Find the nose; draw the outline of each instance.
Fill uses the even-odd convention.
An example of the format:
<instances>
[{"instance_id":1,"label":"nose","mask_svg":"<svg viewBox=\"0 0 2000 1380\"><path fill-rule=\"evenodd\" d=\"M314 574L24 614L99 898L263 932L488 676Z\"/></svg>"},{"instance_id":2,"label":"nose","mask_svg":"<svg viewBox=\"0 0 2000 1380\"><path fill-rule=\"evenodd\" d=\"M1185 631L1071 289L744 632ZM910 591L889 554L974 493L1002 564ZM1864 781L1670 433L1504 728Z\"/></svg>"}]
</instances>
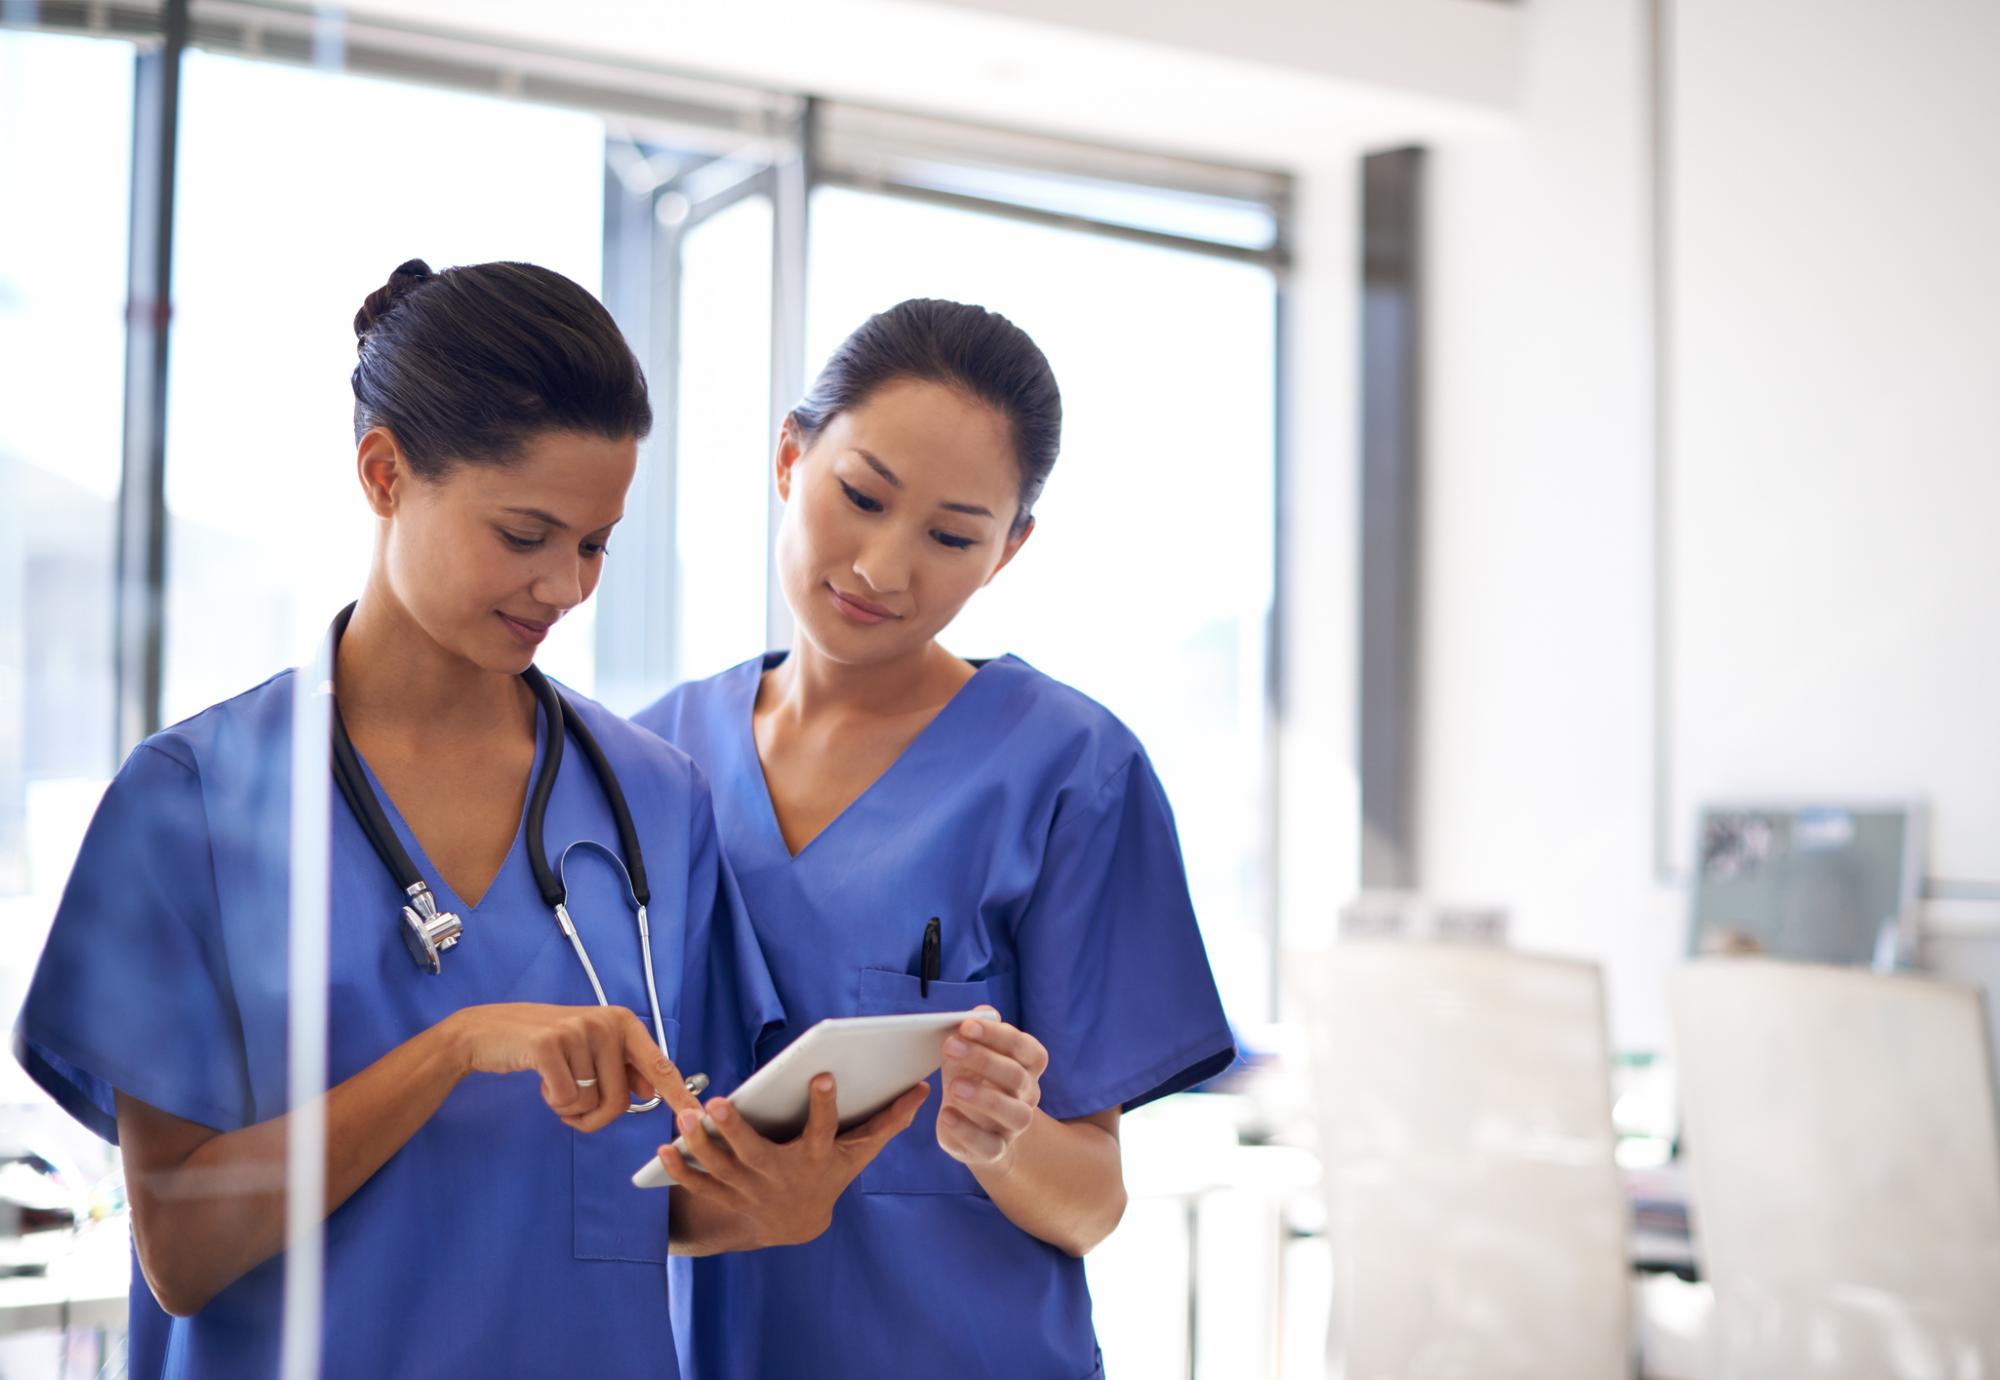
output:
<instances>
[{"instance_id":1,"label":"nose","mask_svg":"<svg viewBox=\"0 0 2000 1380\"><path fill-rule=\"evenodd\" d=\"M894 535L882 532L863 546L853 562L854 572L874 594L894 595L903 593L909 585L911 564L905 550L906 542Z\"/></svg>"},{"instance_id":2,"label":"nose","mask_svg":"<svg viewBox=\"0 0 2000 1380\"><path fill-rule=\"evenodd\" d=\"M593 583L586 567L588 563L571 554L567 558L559 556L538 571L529 589L530 598L542 606L554 610L559 618L581 603L587 596Z\"/></svg>"}]
</instances>

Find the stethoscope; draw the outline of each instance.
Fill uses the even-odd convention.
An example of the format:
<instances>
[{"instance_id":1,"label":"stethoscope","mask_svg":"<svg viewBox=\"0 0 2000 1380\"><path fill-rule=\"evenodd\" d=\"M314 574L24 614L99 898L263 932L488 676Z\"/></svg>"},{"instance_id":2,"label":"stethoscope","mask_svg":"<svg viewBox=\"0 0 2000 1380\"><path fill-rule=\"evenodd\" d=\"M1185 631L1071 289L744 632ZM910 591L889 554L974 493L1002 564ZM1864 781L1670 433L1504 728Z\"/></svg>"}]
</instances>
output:
<instances>
[{"instance_id":1,"label":"stethoscope","mask_svg":"<svg viewBox=\"0 0 2000 1380\"><path fill-rule=\"evenodd\" d=\"M520 674L536 698L545 730L546 750L529 793L525 830L530 864L540 893L583 966L599 1006L611 1005L567 906L566 864L578 847L595 851L619 868L635 916L655 1039L663 1053L668 1049L651 956L647 906L650 896L639 839L620 782L582 718L539 669L531 665ZM464 927L458 915L438 909L434 894L401 845L368 780L346 730L336 701L331 712L332 770L338 789L382 862L410 901L402 909L402 937L417 966L433 974L441 973L442 953L458 944ZM574 739L600 782L618 834L622 858L601 844L583 839L565 849L555 869L550 868L544 844L546 812L561 764L566 739ZM356 607L351 603L336 616L329 635L335 651ZM661 1105L661 1096L626 1107L629 1113L645 1112ZM688 1080L691 1089L707 1080L698 1074ZM577 1080L588 1087L595 1080Z\"/></svg>"}]
</instances>

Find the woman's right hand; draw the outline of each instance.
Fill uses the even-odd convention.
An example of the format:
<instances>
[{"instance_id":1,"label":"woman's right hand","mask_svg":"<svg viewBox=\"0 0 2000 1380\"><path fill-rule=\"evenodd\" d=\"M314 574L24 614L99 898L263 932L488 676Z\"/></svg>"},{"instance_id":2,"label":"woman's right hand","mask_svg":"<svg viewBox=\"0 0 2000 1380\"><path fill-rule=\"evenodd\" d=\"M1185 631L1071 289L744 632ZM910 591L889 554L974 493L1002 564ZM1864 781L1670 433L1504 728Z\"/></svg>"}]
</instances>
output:
<instances>
[{"instance_id":1,"label":"woman's right hand","mask_svg":"<svg viewBox=\"0 0 2000 1380\"><path fill-rule=\"evenodd\" d=\"M437 1029L448 1037L462 1073L537 1073L544 1101L566 1124L579 1131L594 1132L622 1117L632 1095L644 1100L660 1094L673 1108L699 1108L698 1100L686 1090L681 1073L632 1011L622 1006L575 1006L529 1003L507 1003L465 1007L443 1020Z\"/></svg>"},{"instance_id":2,"label":"woman's right hand","mask_svg":"<svg viewBox=\"0 0 2000 1380\"><path fill-rule=\"evenodd\" d=\"M810 1084L808 1121L802 1134L787 1143L773 1143L747 1124L726 1097L711 1099L706 1110L717 1131L708 1131L700 1108L676 1112L681 1141L702 1166L692 1167L678 1146L660 1146L659 1158L679 1187L675 1192L733 1217L747 1235L684 1243L696 1246L692 1253L798 1244L814 1239L830 1225L834 1205L850 1184L893 1138L910 1126L929 1091L927 1082L915 1085L884 1110L845 1133L840 1133L834 1078L822 1072Z\"/></svg>"}]
</instances>

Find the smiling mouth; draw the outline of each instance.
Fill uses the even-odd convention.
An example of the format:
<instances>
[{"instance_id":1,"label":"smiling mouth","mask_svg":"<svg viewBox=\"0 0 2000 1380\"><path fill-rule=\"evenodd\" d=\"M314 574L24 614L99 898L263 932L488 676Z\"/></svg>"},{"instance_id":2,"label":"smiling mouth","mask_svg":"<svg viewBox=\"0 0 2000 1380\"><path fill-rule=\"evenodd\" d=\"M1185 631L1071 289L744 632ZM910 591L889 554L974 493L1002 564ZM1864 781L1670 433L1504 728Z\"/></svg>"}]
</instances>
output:
<instances>
[{"instance_id":1,"label":"smiling mouth","mask_svg":"<svg viewBox=\"0 0 2000 1380\"><path fill-rule=\"evenodd\" d=\"M522 619L499 612L500 619L516 637L531 644L536 644L545 638L552 624Z\"/></svg>"}]
</instances>

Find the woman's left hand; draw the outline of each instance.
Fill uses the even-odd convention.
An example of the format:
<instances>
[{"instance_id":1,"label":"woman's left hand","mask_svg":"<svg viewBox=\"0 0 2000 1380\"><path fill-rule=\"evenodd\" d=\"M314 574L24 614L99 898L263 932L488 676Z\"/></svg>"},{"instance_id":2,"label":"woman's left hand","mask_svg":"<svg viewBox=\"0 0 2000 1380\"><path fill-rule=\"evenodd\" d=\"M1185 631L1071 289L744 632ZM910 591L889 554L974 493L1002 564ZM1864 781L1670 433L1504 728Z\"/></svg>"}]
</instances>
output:
<instances>
[{"instance_id":1,"label":"woman's left hand","mask_svg":"<svg viewBox=\"0 0 2000 1380\"><path fill-rule=\"evenodd\" d=\"M945 1041L942 1073L943 1099L937 1119L937 1143L948 1155L975 1170L1005 1170L1011 1163L1016 1143L1033 1123L1040 1101L1040 1078L1048 1065L1048 1051L1035 1037L999 1019L969 1019Z\"/></svg>"}]
</instances>

